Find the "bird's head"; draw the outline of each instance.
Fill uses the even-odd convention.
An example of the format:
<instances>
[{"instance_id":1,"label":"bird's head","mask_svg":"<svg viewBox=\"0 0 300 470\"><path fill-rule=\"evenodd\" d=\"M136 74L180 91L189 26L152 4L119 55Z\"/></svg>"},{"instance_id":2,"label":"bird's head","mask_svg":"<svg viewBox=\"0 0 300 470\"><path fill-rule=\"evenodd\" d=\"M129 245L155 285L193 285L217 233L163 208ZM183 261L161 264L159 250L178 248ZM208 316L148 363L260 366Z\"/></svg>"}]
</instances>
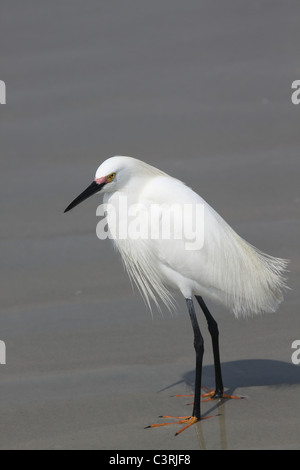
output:
<instances>
[{"instance_id":1,"label":"bird's head","mask_svg":"<svg viewBox=\"0 0 300 470\"><path fill-rule=\"evenodd\" d=\"M100 192L113 192L121 189L126 185L136 176L142 178L143 174L149 169L154 168L135 158L123 156L114 156L104 161L98 168L93 182L68 206L64 212L68 212L69 211L82 202L93 195Z\"/></svg>"}]
</instances>

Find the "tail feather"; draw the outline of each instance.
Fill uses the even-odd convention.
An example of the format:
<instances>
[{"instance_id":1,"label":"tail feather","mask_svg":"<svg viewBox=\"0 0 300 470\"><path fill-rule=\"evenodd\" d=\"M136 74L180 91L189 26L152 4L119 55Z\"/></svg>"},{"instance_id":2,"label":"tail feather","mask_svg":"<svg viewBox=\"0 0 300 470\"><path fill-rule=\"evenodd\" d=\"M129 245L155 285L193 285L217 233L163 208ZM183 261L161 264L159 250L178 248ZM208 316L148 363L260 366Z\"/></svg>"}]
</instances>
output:
<instances>
[{"instance_id":1,"label":"tail feather","mask_svg":"<svg viewBox=\"0 0 300 470\"><path fill-rule=\"evenodd\" d=\"M225 279L225 284L224 289L227 294L227 306L232 310L236 317L241 317L264 312L272 312L276 311L279 305L283 300L283 294L288 288L286 284L286 269L289 261L284 259L274 257L264 253L241 238L228 225L226 230L230 238L230 242L232 246L232 255L230 261L227 265L229 270L228 275Z\"/></svg>"}]
</instances>

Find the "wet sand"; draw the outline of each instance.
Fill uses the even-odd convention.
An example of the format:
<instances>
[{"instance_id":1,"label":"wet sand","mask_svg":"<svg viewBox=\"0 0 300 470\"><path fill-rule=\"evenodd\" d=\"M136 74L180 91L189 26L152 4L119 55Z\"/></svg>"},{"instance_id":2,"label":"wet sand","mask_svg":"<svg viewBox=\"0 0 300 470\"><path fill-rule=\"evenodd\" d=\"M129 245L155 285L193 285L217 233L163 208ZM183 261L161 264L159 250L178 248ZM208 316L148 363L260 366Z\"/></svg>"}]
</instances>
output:
<instances>
[{"instance_id":1,"label":"wet sand","mask_svg":"<svg viewBox=\"0 0 300 470\"><path fill-rule=\"evenodd\" d=\"M300 78L298 21L300 10L298 2L211 2L207 1L97 2L28 2L12 1L1 7L0 32L1 56L0 79L7 83L7 104L0 106L1 176L0 192L1 222L1 285L0 339L7 345L7 365L0 365L0 449L7 449L299 449L300 393L300 365L293 365L291 343L300 337L299 303L300 107L291 103L291 82ZM145 426L159 421L160 414L189 415L188 398L173 398L175 394L191 393L194 379L194 356L192 332L183 298L178 297L178 311L174 314L153 312L153 319L137 292L133 293L128 278L109 240L100 241L95 237L97 196L64 216L64 207L90 183L99 164L110 155L125 154L142 159L185 181L204 197L245 239L270 254L291 259L289 279L290 290L277 313L238 321L223 308L207 302L219 325L225 388L247 399L205 403L202 414L218 414L175 438L176 425L144 430ZM203 384L213 387L213 361L209 335L201 318L205 343Z\"/></svg>"}]
</instances>

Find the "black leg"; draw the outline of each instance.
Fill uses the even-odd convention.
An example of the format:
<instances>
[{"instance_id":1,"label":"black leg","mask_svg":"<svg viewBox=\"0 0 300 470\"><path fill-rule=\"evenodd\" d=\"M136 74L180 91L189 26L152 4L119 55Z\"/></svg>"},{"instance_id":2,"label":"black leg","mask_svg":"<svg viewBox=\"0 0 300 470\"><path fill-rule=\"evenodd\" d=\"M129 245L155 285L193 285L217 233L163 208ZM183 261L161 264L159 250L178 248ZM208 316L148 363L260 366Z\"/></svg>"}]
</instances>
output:
<instances>
[{"instance_id":1,"label":"black leg","mask_svg":"<svg viewBox=\"0 0 300 470\"><path fill-rule=\"evenodd\" d=\"M195 380L194 403L192 416L181 417L177 417L166 415L160 416L162 417L179 419L178 424L184 424L186 425L175 434L177 435L201 419L201 392L202 368L204 349L204 342L196 316L193 300L187 297L186 301L194 333L194 344L196 355L196 373ZM196 298L203 311L207 321L212 340L215 368L216 390L206 394L205 395L210 397L207 399L222 398L244 398L225 394L224 393L221 371L219 348L219 335L217 323L212 316L209 311L201 296L196 296ZM172 423L161 423L148 426L146 427L151 427L165 426ZM202 419L211 417L210 416L206 416L202 418Z\"/></svg>"},{"instance_id":2,"label":"black leg","mask_svg":"<svg viewBox=\"0 0 300 470\"><path fill-rule=\"evenodd\" d=\"M184 424L186 425L175 434L177 435L185 430L201 419L201 389L202 367L204 351L204 343L203 339L196 316L193 300L191 298L187 298L186 301L192 325L194 334L194 344L196 355L196 373L195 380L194 403L192 416L178 417L171 416L167 415L163 415L160 417L167 418L173 418L180 419L176 422L179 424ZM154 428L152 427L166 426L172 423L161 423L159 424L154 424L146 427ZM205 418L209 418L211 416L205 416Z\"/></svg>"},{"instance_id":3,"label":"black leg","mask_svg":"<svg viewBox=\"0 0 300 470\"><path fill-rule=\"evenodd\" d=\"M215 392L213 398L220 398L224 396L224 390L222 378L220 358L219 345L219 334L218 327L217 323L209 311L202 297L200 296L195 296L206 318L208 325L208 327L212 340L215 370L215 377L216 387Z\"/></svg>"},{"instance_id":4,"label":"black leg","mask_svg":"<svg viewBox=\"0 0 300 470\"><path fill-rule=\"evenodd\" d=\"M200 406L201 396L201 386L202 366L204 350L204 343L196 316L194 306L192 299L186 299L186 301L193 329L194 335L194 345L196 353L196 367L195 390L194 398L193 417L194 417L200 420L201 414Z\"/></svg>"}]
</instances>

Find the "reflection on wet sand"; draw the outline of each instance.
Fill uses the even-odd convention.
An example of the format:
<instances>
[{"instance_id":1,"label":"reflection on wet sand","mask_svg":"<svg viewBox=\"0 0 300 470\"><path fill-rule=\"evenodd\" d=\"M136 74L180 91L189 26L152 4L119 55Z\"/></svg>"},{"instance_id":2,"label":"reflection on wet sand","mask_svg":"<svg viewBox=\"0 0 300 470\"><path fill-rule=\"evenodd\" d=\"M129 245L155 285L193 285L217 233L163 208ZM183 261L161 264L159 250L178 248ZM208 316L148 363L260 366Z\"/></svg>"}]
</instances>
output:
<instances>
[{"instance_id":1,"label":"reflection on wet sand","mask_svg":"<svg viewBox=\"0 0 300 470\"><path fill-rule=\"evenodd\" d=\"M218 420L219 434L219 445L217 448L221 450L227 450L227 441L226 426L225 409L225 405L226 399L221 399L216 401L214 406L209 413L218 411L214 418ZM202 421L199 421L196 425L196 432L199 444L200 450L207 450L206 442L204 434L202 425Z\"/></svg>"}]
</instances>

